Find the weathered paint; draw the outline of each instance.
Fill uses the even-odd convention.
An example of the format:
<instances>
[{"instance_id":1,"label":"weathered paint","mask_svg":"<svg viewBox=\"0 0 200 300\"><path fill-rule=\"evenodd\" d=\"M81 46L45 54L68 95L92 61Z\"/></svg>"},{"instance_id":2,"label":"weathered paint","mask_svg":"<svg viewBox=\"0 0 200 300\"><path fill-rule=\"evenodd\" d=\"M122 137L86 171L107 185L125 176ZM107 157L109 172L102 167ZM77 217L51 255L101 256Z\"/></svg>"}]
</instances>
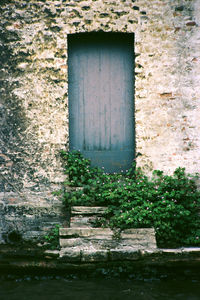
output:
<instances>
[{"instance_id":1,"label":"weathered paint","mask_svg":"<svg viewBox=\"0 0 200 300\"><path fill-rule=\"evenodd\" d=\"M68 43L68 61L69 71L68 75L69 83L69 132L70 150L80 150L83 154L91 159L93 165L104 167L106 172L113 172L124 171L130 167L134 157L134 74L134 52L133 48L134 42L133 35L129 34L94 33L90 34L79 34L69 36Z\"/></svg>"}]
</instances>

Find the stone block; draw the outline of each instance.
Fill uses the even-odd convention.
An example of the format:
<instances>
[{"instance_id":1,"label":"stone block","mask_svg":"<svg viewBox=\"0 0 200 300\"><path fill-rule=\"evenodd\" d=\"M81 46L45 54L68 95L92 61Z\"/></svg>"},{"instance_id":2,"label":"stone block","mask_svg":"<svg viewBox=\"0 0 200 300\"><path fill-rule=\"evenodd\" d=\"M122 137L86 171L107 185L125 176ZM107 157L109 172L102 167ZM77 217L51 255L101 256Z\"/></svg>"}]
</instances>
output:
<instances>
[{"instance_id":1,"label":"stone block","mask_svg":"<svg viewBox=\"0 0 200 300\"><path fill-rule=\"evenodd\" d=\"M104 262L108 261L108 251L106 250L92 250L94 249L90 250L91 249L87 250L83 250L82 253L81 261L84 262Z\"/></svg>"},{"instance_id":2,"label":"stone block","mask_svg":"<svg viewBox=\"0 0 200 300\"><path fill-rule=\"evenodd\" d=\"M83 237L99 239L112 239L113 233L113 232L111 229L107 228L60 228L60 232L59 230L60 236L68 238L73 237Z\"/></svg>"},{"instance_id":3,"label":"stone block","mask_svg":"<svg viewBox=\"0 0 200 300\"><path fill-rule=\"evenodd\" d=\"M128 260L138 260L140 258L140 254L137 248L133 249L127 248L129 247L123 247L125 248L117 249L111 249L109 253L109 257L111 261Z\"/></svg>"},{"instance_id":4,"label":"stone block","mask_svg":"<svg viewBox=\"0 0 200 300\"><path fill-rule=\"evenodd\" d=\"M155 236L155 232L154 228L129 228L131 229L126 229L121 232L121 238L126 238L132 236L134 237L134 235L140 236L138 235L147 236Z\"/></svg>"},{"instance_id":5,"label":"stone block","mask_svg":"<svg viewBox=\"0 0 200 300\"><path fill-rule=\"evenodd\" d=\"M109 228L60 228L60 247L74 247L78 246L83 248L87 248L93 247L96 249L108 249L121 248L123 249L128 246L131 251L136 250L148 249L146 248L156 249L156 242L155 237L152 230L136 229L132 229L123 231L122 236L124 238L114 239L114 232ZM150 235L148 234L150 231Z\"/></svg>"},{"instance_id":6,"label":"stone block","mask_svg":"<svg viewBox=\"0 0 200 300\"><path fill-rule=\"evenodd\" d=\"M148 239L142 238L144 239L127 239L121 240L119 241L119 245L123 246L127 246L134 247L142 248L146 247L155 248L157 247L156 242L152 242L147 240Z\"/></svg>"},{"instance_id":7,"label":"stone block","mask_svg":"<svg viewBox=\"0 0 200 300\"><path fill-rule=\"evenodd\" d=\"M120 240L119 243L119 245L123 246L138 247L138 248L141 247L146 247L148 246L148 242L144 239L123 239L125 240Z\"/></svg>"},{"instance_id":8,"label":"stone block","mask_svg":"<svg viewBox=\"0 0 200 300\"><path fill-rule=\"evenodd\" d=\"M94 222L95 224L96 217L92 216L83 216L77 215L79 216L75 216L71 217L70 222L70 227L77 228L89 228L94 227Z\"/></svg>"},{"instance_id":9,"label":"stone block","mask_svg":"<svg viewBox=\"0 0 200 300\"><path fill-rule=\"evenodd\" d=\"M127 245L140 248L145 247L155 248L158 246L156 245L155 230L152 228L142 228L136 229L132 228L134 229L127 229L121 232L121 237L120 244L123 245Z\"/></svg>"},{"instance_id":10,"label":"stone block","mask_svg":"<svg viewBox=\"0 0 200 300\"><path fill-rule=\"evenodd\" d=\"M107 207L94 207L78 206L72 206L71 209L71 215L101 215L105 214Z\"/></svg>"},{"instance_id":11,"label":"stone block","mask_svg":"<svg viewBox=\"0 0 200 300\"><path fill-rule=\"evenodd\" d=\"M47 257L51 258L55 258L59 257L60 253L58 250L48 250L50 249L47 250L44 252L46 256L44 257L46 257L49 258Z\"/></svg>"},{"instance_id":12,"label":"stone block","mask_svg":"<svg viewBox=\"0 0 200 300\"><path fill-rule=\"evenodd\" d=\"M81 238L76 238L66 239L60 238L59 241L61 247L65 248L72 247L83 246L83 243Z\"/></svg>"},{"instance_id":13,"label":"stone block","mask_svg":"<svg viewBox=\"0 0 200 300\"><path fill-rule=\"evenodd\" d=\"M64 261L75 262L80 262L81 260L81 252L79 248L77 246L76 248L72 248L68 249L64 248L60 250L60 258L64 260Z\"/></svg>"},{"instance_id":14,"label":"stone block","mask_svg":"<svg viewBox=\"0 0 200 300\"><path fill-rule=\"evenodd\" d=\"M86 249L108 249L112 247L113 245L111 240L111 242L106 240L105 242L104 240L90 239L91 240L84 238L73 238L71 239L60 239L60 246L63 248L68 248L79 247L81 250Z\"/></svg>"},{"instance_id":15,"label":"stone block","mask_svg":"<svg viewBox=\"0 0 200 300\"><path fill-rule=\"evenodd\" d=\"M118 246L118 243L114 240L101 239L93 238L69 238L71 239L60 238L60 245L62 248L66 248L79 247L82 249L104 249L109 249L114 248Z\"/></svg>"}]
</instances>

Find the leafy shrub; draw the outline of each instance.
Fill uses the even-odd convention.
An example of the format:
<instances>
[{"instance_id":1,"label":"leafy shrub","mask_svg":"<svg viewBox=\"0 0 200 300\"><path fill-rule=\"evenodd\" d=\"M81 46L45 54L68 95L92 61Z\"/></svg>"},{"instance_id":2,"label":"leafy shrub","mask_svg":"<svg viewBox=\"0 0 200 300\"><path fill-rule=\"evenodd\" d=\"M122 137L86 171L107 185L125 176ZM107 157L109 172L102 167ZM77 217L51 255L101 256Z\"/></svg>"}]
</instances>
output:
<instances>
[{"instance_id":1,"label":"leafy shrub","mask_svg":"<svg viewBox=\"0 0 200 300\"><path fill-rule=\"evenodd\" d=\"M61 155L64 160L66 163L65 170L65 174L68 175L68 185L72 186L77 187L81 186L85 184L90 184L93 180L95 178L101 173L100 169L96 168L92 168L90 165L90 161L82 156L82 155L79 151L75 151L69 152L61 151Z\"/></svg>"},{"instance_id":2,"label":"leafy shrub","mask_svg":"<svg viewBox=\"0 0 200 300\"><path fill-rule=\"evenodd\" d=\"M135 177L135 180L128 185L124 185L124 191L119 186L114 192L114 196L118 203L114 202L114 205L109 205L108 207L110 214L110 226L123 228L136 227L155 227L157 242L160 247L173 246L194 245L200 244L199 235L199 230L200 226L198 212L200 198L200 194L195 183L195 178L185 174L185 170L182 168L177 168L172 176L164 175L159 171L155 171L151 180L142 174Z\"/></svg>"},{"instance_id":3,"label":"leafy shrub","mask_svg":"<svg viewBox=\"0 0 200 300\"><path fill-rule=\"evenodd\" d=\"M194 175L186 174L184 168L177 168L172 175L164 175L162 171L157 170L153 172L152 177L148 178L141 170L134 167L125 174L105 174L99 169L90 167L90 161L86 159L78 152L62 152L62 156L67 161L65 171L68 176L67 184L72 187L76 186L80 188L71 189L64 193L64 201L69 205L104 205L108 206L106 219L101 220L102 225L123 229L128 228L151 227L155 227L157 242L159 247L193 245L200 245L200 225L198 211L200 200L200 193L197 188L196 181L199 175Z\"/></svg>"}]
</instances>

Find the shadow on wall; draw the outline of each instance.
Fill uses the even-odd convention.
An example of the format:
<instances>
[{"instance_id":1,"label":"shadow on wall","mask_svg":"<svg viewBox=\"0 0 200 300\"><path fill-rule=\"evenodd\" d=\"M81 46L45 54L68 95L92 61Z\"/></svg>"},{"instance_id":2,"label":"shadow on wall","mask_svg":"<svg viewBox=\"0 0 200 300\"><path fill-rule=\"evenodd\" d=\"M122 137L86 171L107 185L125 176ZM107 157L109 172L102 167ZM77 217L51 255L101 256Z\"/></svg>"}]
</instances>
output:
<instances>
[{"instance_id":1,"label":"shadow on wall","mask_svg":"<svg viewBox=\"0 0 200 300\"><path fill-rule=\"evenodd\" d=\"M0 165L1 169L0 180L0 191L13 191L20 190L23 186L24 166L25 165L23 157L27 155L26 150L25 131L27 127L27 122L24 109L23 109L21 101L15 93L15 89L21 86L19 82L21 73L17 68L17 66L28 54L24 53L14 54L13 50L14 46L12 46L20 40L16 32L9 31L5 28L10 24L9 19L0 27L0 81L0 92L1 96L0 101ZM1 3L0 10L0 15L3 16L3 6ZM16 186L15 190L14 190L14 186Z\"/></svg>"}]
</instances>

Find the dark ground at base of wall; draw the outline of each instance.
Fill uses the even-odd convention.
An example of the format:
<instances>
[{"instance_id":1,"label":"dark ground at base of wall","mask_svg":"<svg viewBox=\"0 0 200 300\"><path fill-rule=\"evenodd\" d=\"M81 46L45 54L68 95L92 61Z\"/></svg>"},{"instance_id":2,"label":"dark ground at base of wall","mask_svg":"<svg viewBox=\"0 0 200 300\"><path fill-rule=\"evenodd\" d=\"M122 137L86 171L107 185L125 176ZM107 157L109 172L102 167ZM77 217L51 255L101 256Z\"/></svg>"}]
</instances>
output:
<instances>
[{"instance_id":1,"label":"dark ground at base of wall","mask_svg":"<svg viewBox=\"0 0 200 300\"><path fill-rule=\"evenodd\" d=\"M147 253L142 255L138 255L134 260L123 260L100 262L71 262L61 258L59 258L59 251L44 250L38 247L17 247L5 245L0 245L0 275L12 274L19 275L31 274L34 275L46 275L55 274L69 276L89 276L126 276L132 274L135 276L162 276L162 274L168 274L168 276L173 276L175 270L180 276L189 274L191 272L199 273L200 261L200 249L184 252L180 252L180 249L160 249L155 253Z\"/></svg>"}]
</instances>

